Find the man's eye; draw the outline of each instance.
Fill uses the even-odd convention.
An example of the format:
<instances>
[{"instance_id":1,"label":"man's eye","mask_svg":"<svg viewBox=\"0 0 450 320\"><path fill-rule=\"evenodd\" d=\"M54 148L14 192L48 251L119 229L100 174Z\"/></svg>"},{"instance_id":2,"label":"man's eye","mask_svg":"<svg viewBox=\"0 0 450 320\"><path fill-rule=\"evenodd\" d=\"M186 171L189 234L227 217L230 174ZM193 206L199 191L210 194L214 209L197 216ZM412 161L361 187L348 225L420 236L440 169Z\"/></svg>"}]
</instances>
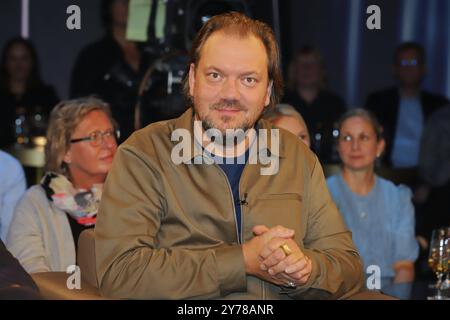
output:
<instances>
[{"instance_id":1,"label":"man's eye","mask_svg":"<svg viewBox=\"0 0 450 320\"><path fill-rule=\"evenodd\" d=\"M247 85L253 85L257 82L255 78L251 77L245 77L244 79L244 83Z\"/></svg>"},{"instance_id":2,"label":"man's eye","mask_svg":"<svg viewBox=\"0 0 450 320\"><path fill-rule=\"evenodd\" d=\"M207 73L209 74L207 75L210 80L214 80L216 81L220 79L220 74L216 72L209 72L211 73Z\"/></svg>"}]
</instances>

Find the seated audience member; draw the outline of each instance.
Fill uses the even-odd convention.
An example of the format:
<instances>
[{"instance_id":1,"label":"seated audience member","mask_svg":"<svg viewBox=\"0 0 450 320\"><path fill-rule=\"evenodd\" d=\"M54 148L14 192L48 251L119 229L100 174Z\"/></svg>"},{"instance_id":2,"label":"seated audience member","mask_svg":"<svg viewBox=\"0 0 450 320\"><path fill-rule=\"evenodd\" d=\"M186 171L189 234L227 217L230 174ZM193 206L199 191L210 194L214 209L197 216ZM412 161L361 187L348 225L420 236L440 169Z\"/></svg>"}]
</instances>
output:
<instances>
[{"instance_id":1,"label":"seated audience member","mask_svg":"<svg viewBox=\"0 0 450 320\"><path fill-rule=\"evenodd\" d=\"M30 41L22 38L14 38L9 41L4 48L1 59L0 74L0 104L2 108L2 115L0 118L0 148L4 149L16 142L18 138L24 139L33 136L38 136L45 135L48 117L52 108L59 100L53 87L45 85L42 81L39 70L39 64L35 48ZM16 124L16 119L19 120Z\"/></svg>"},{"instance_id":2,"label":"seated audience member","mask_svg":"<svg viewBox=\"0 0 450 320\"><path fill-rule=\"evenodd\" d=\"M278 104L273 108L264 113L263 116L265 119L271 121L275 126L286 130L292 133L302 140L310 148L310 138L307 127L302 116L291 105L285 104Z\"/></svg>"},{"instance_id":3,"label":"seated audience member","mask_svg":"<svg viewBox=\"0 0 450 320\"><path fill-rule=\"evenodd\" d=\"M340 160L334 147L334 142L335 138L333 134L338 119L346 110L346 105L342 98L336 95L326 88L326 83L325 66L320 52L316 49L307 46L300 49L293 59L290 66L286 93L282 101L293 106L303 116L308 127L311 139L311 148L318 156L322 164L336 163Z\"/></svg>"},{"instance_id":4,"label":"seated audience member","mask_svg":"<svg viewBox=\"0 0 450 320\"><path fill-rule=\"evenodd\" d=\"M16 159L10 155L0 150L0 176L2 181L0 187L0 239L6 242L6 238L9 227L16 205L26 189L26 181L22 167Z\"/></svg>"},{"instance_id":5,"label":"seated audience member","mask_svg":"<svg viewBox=\"0 0 450 320\"><path fill-rule=\"evenodd\" d=\"M316 157L301 140L283 130L277 130L277 136L271 134L272 124L260 118L265 108L276 105L282 90L282 79L279 67L279 53L273 32L265 23L253 20L240 13L233 12L213 17L204 24L193 43L185 83L185 92L190 98L190 108L179 118L153 124L136 132L120 146L105 186L95 231L97 273L100 292L110 297L152 299L217 298L246 299L333 299L350 297L360 290L363 278L361 260L351 240L351 236L327 190L321 166ZM258 160L245 162L248 154L270 159L271 164ZM257 140L267 133L266 143L255 143L255 126L259 131ZM207 139L209 133L214 133L214 142ZM187 146L177 154L179 144ZM236 138L234 129L242 133ZM175 139L181 134L184 141Z\"/></svg>"},{"instance_id":6,"label":"seated audience member","mask_svg":"<svg viewBox=\"0 0 450 320\"><path fill-rule=\"evenodd\" d=\"M54 108L51 114L47 135L46 156L46 173L39 184L32 187L27 191L16 208L7 239L8 249L20 262L27 272L64 271L76 262L76 247L79 235L83 229L94 227L98 207L102 192L102 186L109 170L116 150L116 131L108 104L100 100L92 98L63 101Z\"/></svg>"},{"instance_id":7,"label":"seated audience member","mask_svg":"<svg viewBox=\"0 0 450 320\"><path fill-rule=\"evenodd\" d=\"M371 265L379 266L381 273L381 283L383 291L407 299L409 286L393 285L399 283L411 283L414 279L414 263L418 254L418 247L414 232L414 210L411 199L412 194L409 188L402 185L396 186L389 181L379 177L374 173L375 161L381 156L385 145L380 125L374 116L364 109L356 109L348 111L339 122L339 136L338 149L342 162L342 172L327 179L328 186L334 200L353 236L353 240L362 258L365 268Z\"/></svg>"},{"instance_id":8,"label":"seated audience member","mask_svg":"<svg viewBox=\"0 0 450 320\"><path fill-rule=\"evenodd\" d=\"M427 263L428 257L429 243L432 234L432 230L444 226L450 226L450 124L450 105L436 110L430 117L424 129L421 144L419 160L419 171L423 184L422 188L425 193L424 205L416 228L422 250L418 273L424 276L434 277Z\"/></svg>"},{"instance_id":9,"label":"seated audience member","mask_svg":"<svg viewBox=\"0 0 450 320\"><path fill-rule=\"evenodd\" d=\"M79 52L72 71L70 89L71 98L75 98L92 95L98 96L110 104L113 117L118 121L121 132L121 140L126 139L135 129L135 118L134 109L137 101L138 89L142 78L151 61L151 57L136 42L126 39L126 33L128 18L128 10L129 0L101 0L101 16L104 29L104 35L96 41L88 45Z\"/></svg>"},{"instance_id":10,"label":"seated audience member","mask_svg":"<svg viewBox=\"0 0 450 320\"><path fill-rule=\"evenodd\" d=\"M422 89L422 83L425 76L426 66L426 60L424 48L419 44L411 42L406 42L397 47L394 56L394 72L398 85L394 87L370 94L367 98L365 107L374 113L379 120L384 130L384 136L386 140L386 151L383 160L387 166L394 168L417 168L419 156L420 141L425 123L428 118L436 109L449 103L446 97L428 92Z\"/></svg>"},{"instance_id":11,"label":"seated audience member","mask_svg":"<svg viewBox=\"0 0 450 320\"><path fill-rule=\"evenodd\" d=\"M0 300L15 299L13 300L40 299L39 291L33 280L26 272L20 264L7 250L3 242L0 239Z\"/></svg>"}]
</instances>

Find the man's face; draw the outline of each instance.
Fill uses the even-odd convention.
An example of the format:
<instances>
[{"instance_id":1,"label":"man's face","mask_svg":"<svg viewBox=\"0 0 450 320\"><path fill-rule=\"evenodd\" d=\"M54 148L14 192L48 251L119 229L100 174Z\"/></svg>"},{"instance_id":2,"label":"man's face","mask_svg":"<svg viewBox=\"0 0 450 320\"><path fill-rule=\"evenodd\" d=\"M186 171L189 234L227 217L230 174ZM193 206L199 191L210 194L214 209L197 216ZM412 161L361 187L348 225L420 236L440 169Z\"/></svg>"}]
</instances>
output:
<instances>
[{"instance_id":1,"label":"man's face","mask_svg":"<svg viewBox=\"0 0 450 320\"><path fill-rule=\"evenodd\" d=\"M407 49L399 53L397 63L395 67L395 72L398 79L401 87L418 87L421 82L425 72L425 68L423 64L419 61L419 57L417 51L413 49Z\"/></svg>"},{"instance_id":2,"label":"man's face","mask_svg":"<svg viewBox=\"0 0 450 320\"><path fill-rule=\"evenodd\" d=\"M197 66L190 65L189 78L190 94L193 98L194 108L199 121L201 120L205 129L214 128L220 130L224 136L226 129L247 129L253 127L263 110L270 102L271 86L268 77L268 59L264 45L259 39L252 35L241 37L219 31L212 34L205 43L200 53L200 58Z\"/></svg>"}]
</instances>

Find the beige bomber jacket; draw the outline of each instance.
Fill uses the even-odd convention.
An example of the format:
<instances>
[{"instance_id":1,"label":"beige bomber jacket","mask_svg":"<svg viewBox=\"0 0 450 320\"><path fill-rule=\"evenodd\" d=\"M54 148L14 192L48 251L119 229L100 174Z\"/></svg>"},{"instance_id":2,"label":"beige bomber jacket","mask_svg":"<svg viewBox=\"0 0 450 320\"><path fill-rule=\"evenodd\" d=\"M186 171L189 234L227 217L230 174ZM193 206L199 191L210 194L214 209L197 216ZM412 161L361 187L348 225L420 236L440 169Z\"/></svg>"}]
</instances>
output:
<instances>
[{"instance_id":1,"label":"beige bomber jacket","mask_svg":"<svg viewBox=\"0 0 450 320\"><path fill-rule=\"evenodd\" d=\"M242 249L237 232L232 192L225 174L219 166L214 164L194 164L192 160L176 165L171 159L171 151L179 141L171 141L171 134L178 127L193 132L193 111L190 107L180 118L152 124L136 132L119 147L105 185L95 230L96 263L100 292L107 297L145 299L221 299L329 299L346 298L359 291L363 280L362 266L359 255L352 242L351 237L327 189L322 169L317 158L297 137L283 130L279 132L279 172L272 175L261 175L262 164L246 164L240 182L239 190L241 197L247 194L245 203L241 205L242 227L241 237L245 242L253 237L252 228L260 223L269 227L281 225L295 230L295 241L312 260L313 270L308 282L294 289L283 288L245 274ZM262 129L273 128L267 121L259 120L258 127ZM189 160L200 155L193 149ZM270 151L271 142L269 138L267 145Z\"/></svg>"}]
</instances>

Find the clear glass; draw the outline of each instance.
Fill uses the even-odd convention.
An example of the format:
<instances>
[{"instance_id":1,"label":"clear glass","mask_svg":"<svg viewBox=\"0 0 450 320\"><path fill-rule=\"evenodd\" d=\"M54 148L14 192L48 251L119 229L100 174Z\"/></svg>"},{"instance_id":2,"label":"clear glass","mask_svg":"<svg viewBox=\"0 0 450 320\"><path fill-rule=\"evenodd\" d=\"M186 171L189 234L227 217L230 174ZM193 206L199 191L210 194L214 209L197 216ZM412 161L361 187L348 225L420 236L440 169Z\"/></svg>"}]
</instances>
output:
<instances>
[{"instance_id":1,"label":"clear glass","mask_svg":"<svg viewBox=\"0 0 450 320\"><path fill-rule=\"evenodd\" d=\"M446 276L448 278L449 267L450 245L450 228L448 227L433 230L429 254L428 263L430 267L435 274L437 279L435 286L436 294L427 298L430 300L450 300L450 297L446 294L448 290L447 286L448 284L448 279L443 280Z\"/></svg>"}]
</instances>

